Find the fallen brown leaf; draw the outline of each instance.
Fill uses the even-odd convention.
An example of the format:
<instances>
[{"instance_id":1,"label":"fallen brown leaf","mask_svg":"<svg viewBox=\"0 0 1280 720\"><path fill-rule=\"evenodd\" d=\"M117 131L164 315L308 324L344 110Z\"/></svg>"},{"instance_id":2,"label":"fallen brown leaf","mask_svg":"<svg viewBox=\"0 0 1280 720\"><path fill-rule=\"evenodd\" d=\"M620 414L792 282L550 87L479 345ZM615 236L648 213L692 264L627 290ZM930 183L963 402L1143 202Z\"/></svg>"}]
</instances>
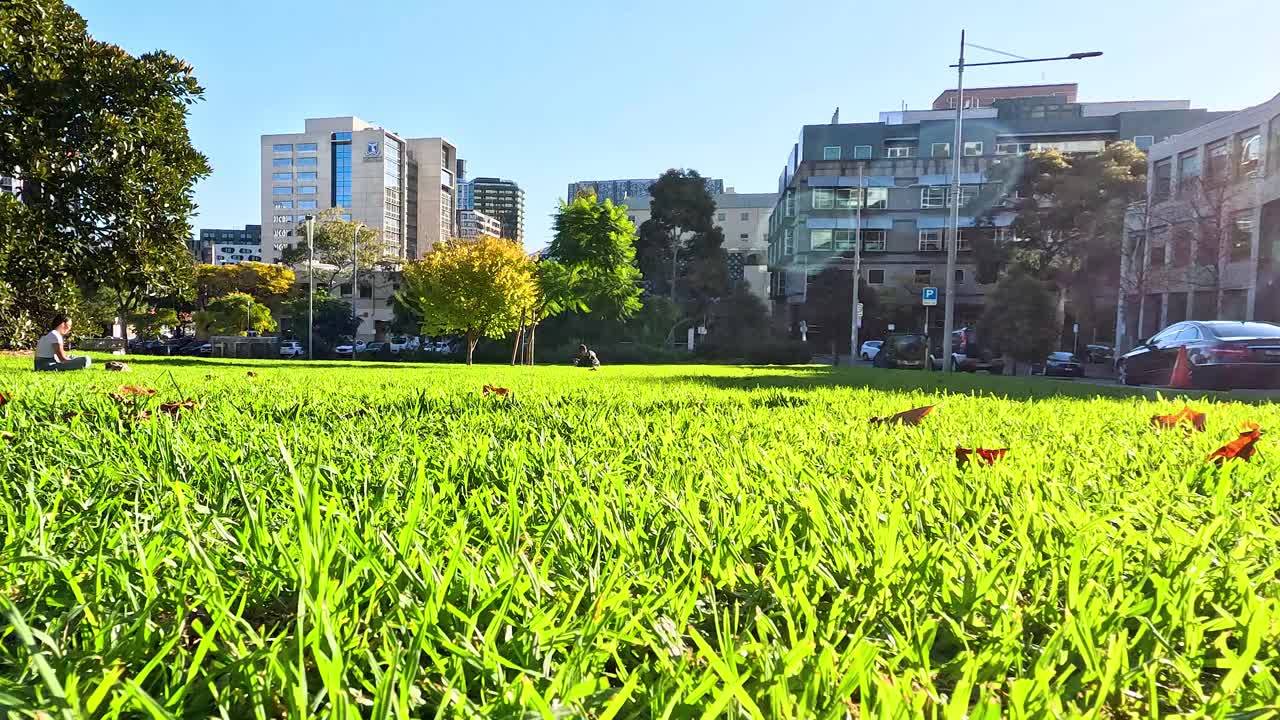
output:
<instances>
[{"instance_id":1,"label":"fallen brown leaf","mask_svg":"<svg viewBox=\"0 0 1280 720\"><path fill-rule=\"evenodd\" d=\"M189 410L197 408L197 402L189 398L182 401L169 402L161 404L159 409L173 417L177 417L182 410Z\"/></svg>"},{"instance_id":2,"label":"fallen brown leaf","mask_svg":"<svg viewBox=\"0 0 1280 720\"><path fill-rule=\"evenodd\" d=\"M253 371L248 371L247 373L246 371L246 376L250 378L255 378L257 377L257 373Z\"/></svg>"},{"instance_id":3,"label":"fallen brown leaf","mask_svg":"<svg viewBox=\"0 0 1280 720\"><path fill-rule=\"evenodd\" d=\"M8 403L10 399L10 396L4 393L0 393L0 407L2 407Z\"/></svg>"},{"instance_id":4,"label":"fallen brown leaf","mask_svg":"<svg viewBox=\"0 0 1280 720\"><path fill-rule=\"evenodd\" d=\"M1188 431L1195 430L1205 432L1206 414L1194 411L1188 405L1178 412L1168 415L1156 415L1151 418L1151 424L1158 428L1175 428L1185 423Z\"/></svg>"},{"instance_id":5,"label":"fallen brown leaf","mask_svg":"<svg viewBox=\"0 0 1280 720\"><path fill-rule=\"evenodd\" d=\"M510 390L507 388L490 385L485 385L483 388L483 394L487 396L492 394L497 396L506 397L510 395Z\"/></svg>"},{"instance_id":6,"label":"fallen brown leaf","mask_svg":"<svg viewBox=\"0 0 1280 720\"><path fill-rule=\"evenodd\" d=\"M125 363L120 361L109 361L104 365L105 371L118 372L128 372L132 369Z\"/></svg>"},{"instance_id":7,"label":"fallen brown leaf","mask_svg":"<svg viewBox=\"0 0 1280 720\"><path fill-rule=\"evenodd\" d=\"M998 461L1003 460L1009 451L1009 448L986 449L982 448L967 449L960 447L956 447L955 454L958 466L962 466L969 462L973 461L975 456L980 464L989 466L993 465Z\"/></svg>"},{"instance_id":8,"label":"fallen brown leaf","mask_svg":"<svg viewBox=\"0 0 1280 720\"><path fill-rule=\"evenodd\" d=\"M882 417L874 417L870 419L870 423L874 425L883 424L899 424L915 426L919 424L935 407L935 405L929 405L898 413L892 416Z\"/></svg>"},{"instance_id":9,"label":"fallen brown leaf","mask_svg":"<svg viewBox=\"0 0 1280 720\"><path fill-rule=\"evenodd\" d=\"M1220 448L1208 456L1207 461L1211 461L1220 466L1227 460L1238 459L1249 461L1257 452L1256 444L1263 434L1258 423L1250 422L1245 424L1245 429L1241 431L1238 437Z\"/></svg>"}]
</instances>

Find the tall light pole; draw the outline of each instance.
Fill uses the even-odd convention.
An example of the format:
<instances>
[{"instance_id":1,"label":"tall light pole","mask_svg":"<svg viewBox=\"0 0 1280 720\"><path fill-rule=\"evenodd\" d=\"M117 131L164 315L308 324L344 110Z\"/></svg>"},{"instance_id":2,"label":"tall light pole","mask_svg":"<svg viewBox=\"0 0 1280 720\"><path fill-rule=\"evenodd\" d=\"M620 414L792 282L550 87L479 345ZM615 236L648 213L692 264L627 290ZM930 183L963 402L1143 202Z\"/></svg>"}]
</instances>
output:
<instances>
[{"instance_id":1,"label":"tall light pole","mask_svg":"<svg viewBox=\"0 0 1280 720\"><path fill-rule=\"evenodd\" d=\"M313 334L314 326L314 292L315 288L314 275L315 266L314 257L314 245L313 238L315 217L308 215L305 222L305 227L308 250L308 282L309 286L308 303L308 323L307 344L308 360L314 360Z\"/></svg>"},{"instance_id":2,"label":"tall light pole","mask_svg":"<svg viewBox=\"0 0 1280 720\"><path fill-rule=\"evenodd\" d=\"M358 273L358 236L364 224L356 222L354 226L352 250L353 273L352 280L352 319L355 326L355 331L358 336L359 324L357 308L357 303L359 296Z\"/></svg>"},{"instance_id":3,"label":"tall light pole","mask_svg":"<svg viewBox=\"0 0 1280 720\"><path fill-rule=\"evenodd\" d=\"M858 316L861 262L861 225L862 209L867 195L864 185L863 171L864 163L858 162L857 202L855 215L854 260L852 283L851 322L850 365L854 364L858 358L859 320Z\"/></svg>"},{"instance_id":4,"label":"tall light pole","mask_svg":"<svg viewBox=\"0 0 1280 720\"><path fill-rule=\"evenodd\" d=\"M951 204L948 233L944 309L944 325L941 351L944 371L952 370L951 338L954 330L955 282L959 232L960 188L960 169L963 150L962 141L962 112L964 103L963 84L963 74L966 67L1021 64L1062 60L1078 60L1100 56L1104 53L1098 51L1075 53L1065 56L1023 59L966 64L964 59L965 41L965 30L961 31L959 63L949 66L957 69L956 106L954 141L952 149L952 177L949 200Z\"/></svg>"}]
</instances>

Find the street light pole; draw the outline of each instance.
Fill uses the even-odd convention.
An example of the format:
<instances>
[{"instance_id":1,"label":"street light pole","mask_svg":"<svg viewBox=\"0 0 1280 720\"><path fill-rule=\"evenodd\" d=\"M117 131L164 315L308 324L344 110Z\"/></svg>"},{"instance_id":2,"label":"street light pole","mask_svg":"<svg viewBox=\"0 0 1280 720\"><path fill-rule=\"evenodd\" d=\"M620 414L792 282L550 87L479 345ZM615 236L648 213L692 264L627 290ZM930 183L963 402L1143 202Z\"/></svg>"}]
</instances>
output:
<instances>
[{"instance_id":1,"label":"street light pole","mask_svg":"<svg viewBox=\"0 0 1280 720\"><path fill-rule=\"evenodd\" d=\"M313 235L314 231L314 216L306 216L305 228L308 248L308 282L309 286L308 301L308 321L307 344L308 360L314 360L314 353L313 335L314 325L314 293L315 289L314 272L315 268Z\"/></svg>"},{"instance_id":2,"label":"street light pole","mask_svg":"<svg viewBox=\"0 0 1280 720\"><path fill-rule=\"evenodd\" d=\"M858 179L857 200L855 219L855 241L853 275L852 281L851 322L850 365L854 364L858 357L859 325L859 319L858 315L862 248L861 243L861 225L862 209L867 195L864 185L863 171L864 163L858 162Z\"/></svg>"},{"instance_id":3,"label":"street light pole","mask_svg":"<svg viewBox=\"0 0 1280 720\"><path fill-rule=\"evenodd\" d=\"M1073 53L1065 56L1020 59L966 64L964 56L965 42L965 31L962 29L958 64L950 66L957 68L957 88L954 142L952 149L952 177L949 200L951 204L948 231L944 310L944 323L942 343L942 371L952 371L951 337L954 330L955 283L959 232L960 188L960 170L962 151L962 113L964 101L963 84L963 74L966 67L1021 64L1063 60L1078 60L1102 56L1102 52L1097 51Z\"/></svg>"},{"instance_id":4,"label":"street light pole","mask_svg":"<svg viewBox=\"0 0 1280 720\"><path fill-rule=\"evenodd\" d=\"M362 223L355 223L353 236L352 255L353 266L352 287L352 319L355 326L355 331L358 336L359 325L358 314L356 305L359 297L358 272L358 239L359 233L363 227Z\"/></svg>"}]
</instances>

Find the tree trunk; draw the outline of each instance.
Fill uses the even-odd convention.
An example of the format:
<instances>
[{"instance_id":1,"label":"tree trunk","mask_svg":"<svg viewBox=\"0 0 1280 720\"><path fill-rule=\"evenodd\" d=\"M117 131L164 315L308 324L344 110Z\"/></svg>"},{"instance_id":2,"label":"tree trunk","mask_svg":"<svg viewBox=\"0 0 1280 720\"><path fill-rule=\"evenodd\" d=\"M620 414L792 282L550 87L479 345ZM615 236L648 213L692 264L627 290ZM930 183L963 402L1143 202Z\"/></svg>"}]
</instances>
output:
<instances>
[{"instance_id":1,"label":"tree trunk","mask_svg":"<svg viewBox=\"0 0 1280 720\"><path fill-rule=\"evenodd\" d=\"M470 367L473 363L473 355L475 347L478 341L478 337L474 331L468 331L466 334L467 351L466 360L466 364Z\"/></svg>"},{"instance_id":2,"label":"tree trunk","mask_svg":"<svg viewBox=\"0 0 1280 720\"><path fill-rule=\"evenodd\" d=\"M1066 316L1065 312L1068 290L1066 286L1062 284L1058 284L1056 289L1055 308L1055 321L1057 325L1059 337L1058 349L1065 347L1065 322Z\"/></svg>"},{"instance_id":3,"label":"tree trunk","mask_svg":"<svg viewBox=\"0 0 1280 720\"><path fill-rule=\"evenodd\" d=\"M536 321L531 324L527 341L527 364L532 367L535 363L535 346L537 322Z\"/></svg>"},{"instance_id":4,"label":"tree trunk","mask_svg":"<svg viewBox=\"0 0 1280 720\"><path fill-rule=\"evenodd\" d=\"M522 311L520 325L516 331L511 362L511 365L516 365L519 357L521 345L525 329L526 312Z\"/></svg>"}]
</instances>

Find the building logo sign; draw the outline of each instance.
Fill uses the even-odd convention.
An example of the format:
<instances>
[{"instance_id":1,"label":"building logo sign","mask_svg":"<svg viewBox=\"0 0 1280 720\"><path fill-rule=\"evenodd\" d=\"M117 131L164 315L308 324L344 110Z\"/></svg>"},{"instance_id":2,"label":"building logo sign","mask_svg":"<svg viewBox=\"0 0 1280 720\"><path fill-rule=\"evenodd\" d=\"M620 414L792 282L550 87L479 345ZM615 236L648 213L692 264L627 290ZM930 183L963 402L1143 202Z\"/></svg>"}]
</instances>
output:
<instances>
[{"instance_id":1,"label":"building logo sign","mask_svg":"<svg viewBox=\"0 0 1280 720\"><path fill-rule=\"evenodd\" d=\"M364 155L365 159L375 159L381 157L381 147L379 141L366 142L366 147Z\"/></svg>"}]
</instances>

